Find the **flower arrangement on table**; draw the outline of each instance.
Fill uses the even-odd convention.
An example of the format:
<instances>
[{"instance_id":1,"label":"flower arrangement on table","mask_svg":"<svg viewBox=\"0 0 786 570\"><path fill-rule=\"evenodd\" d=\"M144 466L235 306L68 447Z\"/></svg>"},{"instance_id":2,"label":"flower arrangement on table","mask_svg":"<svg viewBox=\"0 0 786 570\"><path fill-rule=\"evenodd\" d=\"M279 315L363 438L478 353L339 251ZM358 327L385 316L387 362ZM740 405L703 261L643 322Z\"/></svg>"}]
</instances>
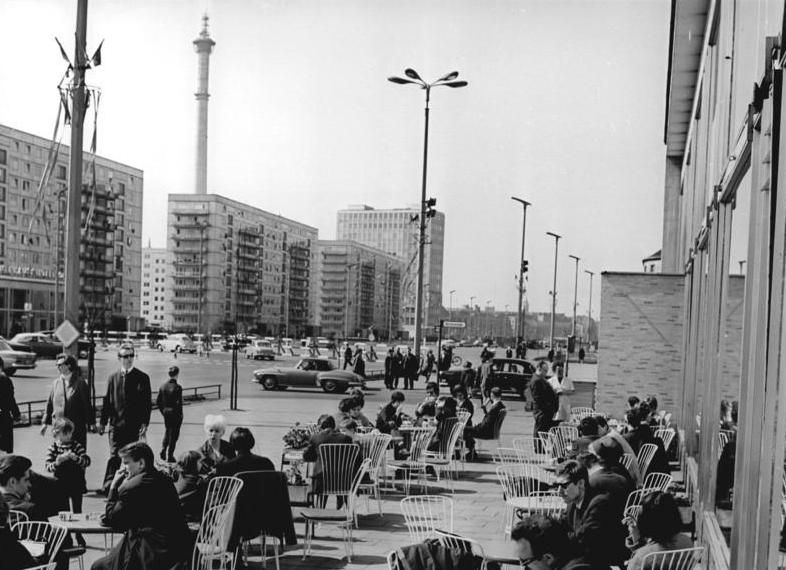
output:
<instances>
[{"instance_id":1,"label":"flower arrangement on table","mask_svg":"<svg viewBox=\"0 0 786 570\"><path fill-rule=\"evenodd\" d=\"M304 449L308 444L310 439L311 433L308 429L304 427L298 422L283 436L283 441L286 448L293 450L297 450Z\"/></svg>"},{"instance_id":2,"label":"flower arrangement on table","mask_svg":"<svg viewBox=\"0 0 786 570\"><path fill-rule=\"evenodd\" d=\"M289 486L297 486L306 485L306 481L302 471L303 465L303 460L294 460L285 467L284 472Z\"/></svg>"}]
</instances>

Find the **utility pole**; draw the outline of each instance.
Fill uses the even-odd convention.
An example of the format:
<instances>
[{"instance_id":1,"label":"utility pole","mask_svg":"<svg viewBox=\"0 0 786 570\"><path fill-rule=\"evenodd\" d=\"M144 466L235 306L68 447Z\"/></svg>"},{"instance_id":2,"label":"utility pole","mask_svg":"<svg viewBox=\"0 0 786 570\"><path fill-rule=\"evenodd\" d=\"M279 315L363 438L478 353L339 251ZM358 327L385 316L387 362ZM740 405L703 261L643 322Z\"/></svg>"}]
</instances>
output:
<instances>
[{"instance_id":1,"label":"utility pole","mask_svg":"<svg viewBox=\"0 0 786 570\"><path fill-rule=\"evenodd\" d=\"M587 337L587 343L591 344L591 320L592 310L592 288L594 272L587 270L585 270L585 273L589 274L590 278L589 296L588 311Z\"/></svg>"},{"instance_id":2,"label":"utility pole","mask_svg":"<svg viewBox=\"0 0 786 570\"><path fill-rule=\"evenodd\" d=\"M571 335L575 338L576 334L576 323L577 301L577 293L578 271L578 265L580 258L573 255L568 256L575 261L575 270L574 293L573 314L572 327L572 331Z\"/></svg>"},{"instance_id":3,"label":"utility pole","mask_svg":"<svg viewBox=\"0 0 786 570\"><path fill-rule=\"evenodd\" d=\"M549 347L551 351L554 347L554 335L555 319L556 297L557 268L558 250L558 243L561 236L552 232L546 232L547 235L555 238L555 246L554 269L553 277L552 300L552 305L550 323L550 340Z\"/></svg>"},{"instance_id":4,"label":"utility pole","mask_svg":"<svg viewBox=\"0 0 786 570\"><path fill-rule=\"evenodd\" d=\"M65 276L64 283L65 297L64 301L65 317L74 327L79 328L81 215L82 161L83 137L83 126L85 111L85 99L86 37L88 0L78 0L77 10L73 78L71 93L72 99L69 188L68 192L65 248ZM63 349L70 354L76 355L78 342L74 341L70 346Z\"/></svg>"},{"instance_id":5,"label":"utility pole","mask_svg":"<svg viewBox=\"0 0 786 570\"><path fill-rule=\"evenodd\" d=\"M517 342L524 340L525 322L525 316L523 313L523 282L525 270L525 247L526 225L526 218L527 208L531 203L516 197L511 197L511 199L522 204L523 208L523 220L521 246L521 254L519 271L518 296L518 306L516 322L516 332Z\"/></svg>"},{"instance_id":6,"label":"utility pole","mask_svg":"<svg viewBox=\"0 0 786 570\"><path fill-rule=\"evenodd\" d=\"M470 324L470 336L474 338L474 331L471 326L474 322L473 316L474 312L474 302L475 296L471 296L470 299L470 310L469 314Z\"/></svg>"}]
</instances>

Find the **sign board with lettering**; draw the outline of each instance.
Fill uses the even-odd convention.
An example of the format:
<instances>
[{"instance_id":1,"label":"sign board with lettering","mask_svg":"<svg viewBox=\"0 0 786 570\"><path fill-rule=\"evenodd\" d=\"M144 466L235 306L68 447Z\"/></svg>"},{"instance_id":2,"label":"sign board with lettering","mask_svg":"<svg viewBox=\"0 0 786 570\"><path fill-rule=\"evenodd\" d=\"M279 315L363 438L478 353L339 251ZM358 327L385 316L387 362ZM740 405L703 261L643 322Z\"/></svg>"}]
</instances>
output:
<instances>
[{"instance_id":1,"label":"sign board with lettering","mask_svg":"<svg viewBox=\"0 0 786 570\"><path fill-rule=\"evenodd\" d=\"M462 322L445 321L442 325L446 328L464 328L466 327L466 323Z\"/></svg>"}]
</instances>

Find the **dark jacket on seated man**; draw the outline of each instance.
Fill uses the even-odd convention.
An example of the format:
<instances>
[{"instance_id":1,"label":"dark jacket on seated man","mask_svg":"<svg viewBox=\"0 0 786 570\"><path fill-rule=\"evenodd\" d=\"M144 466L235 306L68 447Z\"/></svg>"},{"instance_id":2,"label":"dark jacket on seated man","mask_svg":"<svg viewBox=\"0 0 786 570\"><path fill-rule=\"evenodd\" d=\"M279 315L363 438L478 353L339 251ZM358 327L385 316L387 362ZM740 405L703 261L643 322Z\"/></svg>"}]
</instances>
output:
<instances>
[{"instance_id":1,"label":"dark jacket on seated man","mask_svg":"<svg viewBox=\"0 0 786 570\"><path fill-rule=\"evenodd\" d=\"M670 468L667 454L661 439L654 436L653 432L647 421L649 414L649 410L646 405L641 404L627 412L626 420L634 429L623 436L637 455L644 444L652 444L656 445L657 449L648 468L647 473L670 473Z\"/></svg>"},{"instance_id":2,"label":"dark jacket on seated man","mask_svg":"<svg viewBox=\"0 0 786 570\"><path fill-rule=\"evenodd\" d=\"M311 436L309 443L303 454L304 461L315 462L313 477L321 476L323 470L318 449L321 444L349 444L354 443L351 437L342 433L336 429L335 420L332 416L324 415L319 418L318 423L320 427L321 431Z\"/></svg>"},{"instance_id":3,"label":"dark jacket on seated man","mask_svg":"<svg viewBox=\"0 0 786 570\"><path fill-rule=\"evenodd\" d=\"M484 415L481 421L477 424L467 429L475 439L493 439L495 426L500 415L506 408L501 399L492 400L491 405L487 407L488 403L483 405Z\"/></svg>"}]
</instances>

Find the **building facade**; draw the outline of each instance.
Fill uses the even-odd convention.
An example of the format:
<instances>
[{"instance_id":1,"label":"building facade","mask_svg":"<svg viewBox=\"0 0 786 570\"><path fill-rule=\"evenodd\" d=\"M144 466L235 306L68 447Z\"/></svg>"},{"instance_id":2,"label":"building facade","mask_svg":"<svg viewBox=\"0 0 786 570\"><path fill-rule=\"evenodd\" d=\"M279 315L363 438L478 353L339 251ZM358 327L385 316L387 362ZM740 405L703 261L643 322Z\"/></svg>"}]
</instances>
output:
<instances>
[{"instance_id":1,"label":"building facade","mask_svg":"<svg viewBox=\"0 0 786 570\"><path fill-rule=\"evenodd\" d=\"M63 297L64 239L70 148L61 145L51 167L51 176L44 181L52 141L0 124L0 334L7 336L17 332L53 328L63 320ZM80 251L80 329L87 323L97 330L126 328L129 317L139 316L140 301L143 171L96 155L94 170L92 157L85 153L82 195L82 235Z\"/></svg>"},{"instance_id":2,"label":"building facade","mask_svg":"<svg viewBox=\"0 0 786 570\"><path fill-rule=\"evenodd\" d=\"M315 335L315 297L313 268L318 229L218 195L169 194L168 207L168 229L167 247L173 267L167 276L167 316L173 329L179 331L210 333L252 333L298 337Z\"/></svg>"},{"instance_id":3,"label":"building facade","mask_svg":"<svg viewBox=\"0 0 786 570\"><path fill-rule=\"evenodd\" d=\"M317 299L317 319L322 335L334 338L358 337L382 340L394 339L399 326L401 279L405 266L398 257L372 247L348 240L320 240L317 244L316 269L318 294Z\"/></svg>"},{"instance_id":4,"label":"building facade","mask_svg":"<svg viewBox=\"0 0 786 570\"><path fill-rule=\"evenodd\" d=\"M147 247L142 250L142 262L140 308L140 317L144 319L147 326L169 328L170 324L166 317L166 288L167 274L171 267L166 248L157 248Z\"/></svg>"},{"instance_id":5,"label":"building facade","mask_svg":"<svg viewBox=\"0 0 786 570\"><path fill-rule=\"evenodd\" d=\"M414 337L417 281L418 227L417 217L421 213L418 207L394 209L375 209L366 205L356 205L337 212L337 239L355 241L394 255L404 263L401 291L401 314L400 329ZM442 294L445 214L437 211L433 217L427 220L426 241L424 260L424 328L430 329L439 322L442 314Z\"/></svg>"}]
</instances>

